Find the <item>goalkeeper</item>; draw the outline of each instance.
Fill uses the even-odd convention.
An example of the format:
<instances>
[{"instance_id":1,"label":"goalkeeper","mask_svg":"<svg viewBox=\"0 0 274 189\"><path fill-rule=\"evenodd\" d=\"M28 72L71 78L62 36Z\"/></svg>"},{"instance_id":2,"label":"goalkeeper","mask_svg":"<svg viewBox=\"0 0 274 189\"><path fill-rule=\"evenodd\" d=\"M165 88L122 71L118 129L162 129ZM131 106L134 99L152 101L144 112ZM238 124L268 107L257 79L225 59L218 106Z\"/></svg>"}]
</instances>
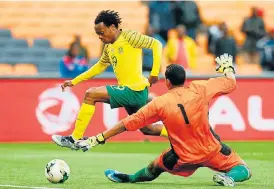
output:
<instances>
[{"instance_id":1,"label":"goalkeeper","mask_svg":"<svg viewBox=\"0 0 274 189\"><path fill-rule=\"evenodd\" d=\"M208 80L193 81L186 87L183 86L185 81L185 71L182 66L174 64L168 66L165 73L166 81L166 85L169 90L166 94L156 98L149 103L134 114L121 121L112 128L96 136L91 137L86 140L80 140L75 145L85 151L99 144L104 144L107 139L125 131L133 131L142 128L146 125L162 120L166 127L171 146L146 167L133 174L126 174L113 170L106 170L105 174L107 178L114 182L125 183L131 183L149 181L156 179L161 173L165 172L186 177L190 176L200 167L206 167L221 173L216 173L213 177L213 181L224 186L234 186L236 182L241 182L247 180L251 177L251 173L247 165L236 152L221 142L220 137L214 133L209 124L208 117L209 103L213 98L230 93L236 88L235 72L232 62L232 56L225 54L215 59L219 66L217 72L223 73L224 77L212 78Z\"/></svg>"}]
</instances>

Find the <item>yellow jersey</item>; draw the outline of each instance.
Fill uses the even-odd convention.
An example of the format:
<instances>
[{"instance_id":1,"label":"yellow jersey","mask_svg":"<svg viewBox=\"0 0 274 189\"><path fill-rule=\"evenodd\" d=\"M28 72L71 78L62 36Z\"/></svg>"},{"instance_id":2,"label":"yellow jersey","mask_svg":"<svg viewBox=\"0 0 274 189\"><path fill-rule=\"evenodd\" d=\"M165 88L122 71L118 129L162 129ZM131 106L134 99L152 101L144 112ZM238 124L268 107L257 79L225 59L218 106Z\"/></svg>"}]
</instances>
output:
<instances>
[{"instance_id":1,"label":"yellow jersey","mask_svg":"<svg viewBox=\"0 0 274 189\"><path fill-rule=\"evenodd\" d=\"M102 55L100 59L95 65L85 72L78 76L72 80L72 84L75 85L82 81L89 79L103 72L108 66L112 65L115 75L118 81L118 85L122 86L126 86L135 91L140 91L144 89L150 85L146 77L143 76L142 71L142 48L152 49L153 53L153 65L151 73L152 76L158 76L160 71L161 60L162 54L162 44L157 40L151 37L137 33L139 32L128 30L130 31L122 31L117 40L113 44L109 44L105 45Z\"/></svg>"}]
</instances>

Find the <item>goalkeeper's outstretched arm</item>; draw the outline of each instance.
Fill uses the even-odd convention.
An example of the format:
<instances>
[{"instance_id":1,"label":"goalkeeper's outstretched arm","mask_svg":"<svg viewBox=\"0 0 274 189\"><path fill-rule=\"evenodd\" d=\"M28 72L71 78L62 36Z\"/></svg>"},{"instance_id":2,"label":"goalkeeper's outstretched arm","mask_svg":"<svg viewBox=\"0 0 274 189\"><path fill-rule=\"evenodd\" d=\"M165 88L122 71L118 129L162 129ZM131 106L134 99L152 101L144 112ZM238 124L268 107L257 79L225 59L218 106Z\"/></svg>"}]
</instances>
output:
<instances>
[{"instance_id":1,"label":"goalkeeper's outstretched arm","mask_svg":"<svg viewBox=\"0 0 274 189\"><path fill-rule=\"evenodd\" d=\"M236 87L235 73L232 61L232 56L228 55L229 54L225 54L218 57L215 60L218 65L217 69L216 67L216 71L217 73L221 73L225 76L223 77L212 78L206 81L203 81L199 82L199 85L203 86L205 90L205 98L207 102L211 101L214 98L223 95L228 94L235 90L237 86Z\"/></svg>"},{"instance_id":2,"label":"goalkeeper's outstretched arm","mask_svg":"<svg viewBox=\"0 0 274 189\"><path fill-rule=\"evenodd\" d=\"M222 73L225 76L234 80L235 81L236 81L235 72L235 70L233 64L233 57L230 55L226 53L220 56L215 59L216 63L219 65L216 69L216 70L218 73Z\"/></svg>"},{"instance_id":3,"label":"goalkeeper's outstretched arm","mask_svg":"<svg viewBox=\"0 0 274 189\"><path fill-rule=\"evenodd\" d=\"M228 72L225 74L225 78L226 77L233 79L236 83L236 77L234 73L232 72Z\"/></svg>"}]
</instances>

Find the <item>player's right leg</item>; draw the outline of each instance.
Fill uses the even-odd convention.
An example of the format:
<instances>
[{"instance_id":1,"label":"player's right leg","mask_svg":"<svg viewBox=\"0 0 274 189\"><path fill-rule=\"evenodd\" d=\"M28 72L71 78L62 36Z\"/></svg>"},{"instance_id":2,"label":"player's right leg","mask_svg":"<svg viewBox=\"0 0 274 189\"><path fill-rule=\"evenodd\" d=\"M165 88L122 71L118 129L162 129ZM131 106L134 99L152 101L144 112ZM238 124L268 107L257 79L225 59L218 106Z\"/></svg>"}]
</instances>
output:
<instances>
[{"instance_id":1,"label":"player's right leg","mask_svg":"<svg viewBox=\"0 0 274 189\"><path fill-rule=\"evenodd\" d=\"M247 180L251 178L251 172L247 165L241 158L239 155L224 144L222 144L222 150L210 160L204 163L205 164L203 165L222 173L216 173L213 177L213 181L221 185L225 186L229 186L231 187L235 185L235 182L242 182Z\"/></svg>"},{"instance_id":2,"label":"player's right leg","mask_svg":"<svg viewBox=\"0 0 274 189\"><path fill-rule=\"evenodd\" d=\"M82 138L83 138L84 133L95 111L95 103L98 102L109 102L110 98L106 87L104 85L103 87L91 88L87 90L84 98L84 102L83 102L78 114L77 119L75 124L75 128L71 136L52 135L52 140L58 145L62 147L67 147L75 150L79 149L75 146L74 142Z\"/></svg>"},{"instance_id":3,"label":"player's right leg","mask_svg":"<svg viewBox=\"0 0 274 189\"><path fill-rule=\"evenodd\" d=\"M235 184L234 180L230 177L220 173L215 173L213 177L213 181L218 184L224 186L230 187L234 187L235 185Z\"/></svg>"},{"instance_id":4,"label":"player's right leg","mask_svg":"<svg viewBox=\"0 0 274 189\"><path fill-rule=\"evenodd\" d=\"M251 172L247 165L240 164L235 166L231 168L231 170L224 174L219 173L215 173L213 177L213 181L221 185L226 186L234 186L235 184L235 182L242 182L247 180L251 178Z\"/></svg>"}]
</instances>

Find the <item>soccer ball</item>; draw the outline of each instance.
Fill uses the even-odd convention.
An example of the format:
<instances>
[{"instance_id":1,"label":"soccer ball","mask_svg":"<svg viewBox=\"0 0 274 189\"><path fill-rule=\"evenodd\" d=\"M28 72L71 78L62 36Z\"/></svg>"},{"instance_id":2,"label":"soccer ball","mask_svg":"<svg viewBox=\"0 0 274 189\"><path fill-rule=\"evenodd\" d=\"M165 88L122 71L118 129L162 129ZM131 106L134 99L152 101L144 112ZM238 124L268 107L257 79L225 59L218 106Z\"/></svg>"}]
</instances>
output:
<instances>
[{"instance_id":1,"label":"soccer ball","mask_svg":"<svg viewBox=\"0 0 274 189\"><path fill-rule=\"evenodd\" d=\"M55 160L52 160L48 163L47 164L45 168L45 175L48 181L52 183L64 183L69 177L70 173L70 169L67 163L63 160L57 159L53 159Z\"/></svg>"}]
</instances>

